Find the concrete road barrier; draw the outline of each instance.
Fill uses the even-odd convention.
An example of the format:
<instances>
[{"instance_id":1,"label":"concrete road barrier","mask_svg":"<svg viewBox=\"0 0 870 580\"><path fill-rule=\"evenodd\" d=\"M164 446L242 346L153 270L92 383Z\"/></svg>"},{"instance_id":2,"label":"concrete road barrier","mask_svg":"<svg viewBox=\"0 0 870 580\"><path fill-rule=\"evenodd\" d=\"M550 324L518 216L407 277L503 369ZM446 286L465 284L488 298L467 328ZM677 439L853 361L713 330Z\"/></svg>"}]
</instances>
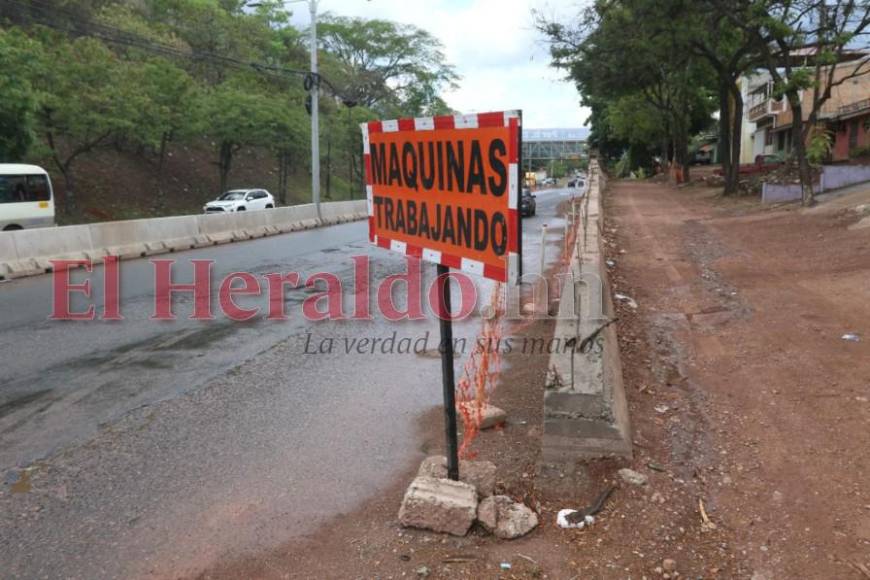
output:
<instances>
[{"instance_id":1,"label":"concrete road barrier","mask_svg":"<svg viewBox=\"0 0 870 580\"><path fill-rule=\"evenodd\" d=\"M85 251L94 249L91 241L89 225L55 228L41 228L20 230L13 232L16 247L19 260L28 259L58 258L77 259L85 259Z\"/></svg>"},{"instance_id":2,"label":"concrete road barrier","mask_svg":"<svg viewBox=\"0 0 870 580\"><path fill-rule=\"evenodd\" d=\"M0 232L0 276L8 276L10 269L7 264L18 261L17 247L16 249L14 232Z\"/></svg>"},{"instance_id":3,"label":"concrete road barrier","mask_svg":"<svg viewBox=\"0 0 870 580\"><path fill-rule=\"evenodd\" d=\"M195 237L199 234L196 216L175 216L165 218L130 220L89 224L93 248L103 248L107 253L125 258L132 258L162 253L168 251L179 251L195 247Z\"/></svg>"},{"instance_id":4,"label":"concrete road barrier","mask_svg":"<svg viewBox=\"0 0 870 580\"><path fill-rule=\"evenodd\" d=\"M325 203L321 205L322 220L317 219L315 205L308 204L258 211L131 220L49 228L0 232L0 279L40 274L52 269L51 259L83 259L98 260L107 254L129 259L169 252L181 251L235 241L241 241L366 218L366 200Z\"/></svg>"},{"instance_id":5,"label":"concrete road barrier","mask_svg":"<svg viewBox=\"0 0 870 580\"><path fill-rule=\"evenodd\" d=\"M561 345L574 343L574 347L554 349L550 359L544 402L543 460L548 463L562 463L584 458L611 456L631 457L632 451L629 420L615 326L609 323L615 317L603 250L603 219L602 196L604 188L603 176L595 162L590 165L589 179L590 183L575 224L576 238L561 294L560 309L554 335Z\"/></svg>"}]
</instances>

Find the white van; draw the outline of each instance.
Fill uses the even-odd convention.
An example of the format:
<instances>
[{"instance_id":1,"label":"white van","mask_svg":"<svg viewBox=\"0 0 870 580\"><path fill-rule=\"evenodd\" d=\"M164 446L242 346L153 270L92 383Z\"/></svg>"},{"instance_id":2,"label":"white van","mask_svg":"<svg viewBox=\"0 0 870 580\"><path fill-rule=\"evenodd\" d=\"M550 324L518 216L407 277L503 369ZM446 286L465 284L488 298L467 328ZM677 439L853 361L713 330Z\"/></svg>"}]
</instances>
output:
<instances>
[{"instance_id":1,"label":"white van","mask_svg":"<svg viewBox=\"0 0 870 580\"><path fill-rule=\"evenodd\" d=\"M43 168L34 165L16 164L0 164L0 230L15 230L27 228L51 226L55 225L55 209L53 191L49 175Z\"/></svg>"}]
</instances>

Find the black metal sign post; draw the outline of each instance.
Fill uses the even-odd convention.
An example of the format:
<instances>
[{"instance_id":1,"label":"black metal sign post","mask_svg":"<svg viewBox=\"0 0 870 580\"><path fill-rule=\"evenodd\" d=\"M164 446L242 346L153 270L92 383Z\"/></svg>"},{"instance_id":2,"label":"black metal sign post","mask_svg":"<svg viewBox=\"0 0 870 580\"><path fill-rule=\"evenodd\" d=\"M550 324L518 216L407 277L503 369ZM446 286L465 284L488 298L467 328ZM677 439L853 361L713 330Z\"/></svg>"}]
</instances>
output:
<instances>
[{"instance_id":1,"label":"black metal sign post","mask_svg":"<svg viewBox=\"0 0 870 580\"><path fill-rule=\"evenodd\" d=\"M380 247L437 263L436 297L439 322L448 478L459 480L457 416L455 387L450 268L442 262L498 282L518 283L522 249L521 224L522 115L520 111L502 111L467 115L449 115L427 118L374 121L362 124L363 146L370 242ZM409 173L399 171L397 184L394 164L423 164L425 142L429 144L429 163L435 164L434 147L438 147L437 167L440 177L436 188L433 181L424 187L409 183ZM446 233L452 220L451 206L446 204L442 228L442 206L451 199L461 200L457 211L458 224L467 223L465 238ZM427 215L427 203L436 208L434 231L420 219L420 227L405 225L405 207L409 224L417 214ZM448 160L458 151L458 167L443 167L442 150L446 148ZM479 215L487 222L485 238L478 231ZM483 184L484 173L488 174L492 198ZM483 168L484 158L493 166L487 172ZM482 195L467 197L478 186ZM481 148L488 149L489 157L482 154ZM469 162L462 151L470 151ZM472 237L472 213L475 223Z\"/></svg>"},{"instance_id":2,"label":"black metal sign post","mask_svg":"<svg viewBox=\"0 0 870 580\"><path fill-rule=\"evenodd\" d=\"M440 325L440 350L442 366L442 379L445 417L446 449L448 478L455 481L459 479L457 419L455 396L454 360L452 328L451 285L448 266L437 264L438 313Z\"/></svg>"}]
</instances>

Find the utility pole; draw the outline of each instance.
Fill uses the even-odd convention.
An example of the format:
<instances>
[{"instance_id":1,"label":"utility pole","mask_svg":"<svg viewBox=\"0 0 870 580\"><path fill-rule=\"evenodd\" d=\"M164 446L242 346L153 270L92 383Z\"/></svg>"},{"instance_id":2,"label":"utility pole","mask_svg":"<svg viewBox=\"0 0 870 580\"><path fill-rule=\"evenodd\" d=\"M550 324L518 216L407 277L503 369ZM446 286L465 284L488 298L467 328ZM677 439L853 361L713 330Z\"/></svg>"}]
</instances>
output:
<instances>
[{"instance_id":1,"label":"utility pole","mask_svg":"<svg viewBox=\"0 0 870 580\"><path fill-rule=\"evenodd\" d=\"M317 0L309 0L309 4L311 20L310 31L310 69L312 80L310 93L311 97L311 162L312 184L312 200L315 206L317 218L321 219L320 200L320 168L319 145L319 83L317 49Z\"/></svg>"},{"instance_id":2,"label":"utility pole","mask_svg":"<svg viewBox=\"0 0 870 580\"><path fill-rule=\"evenodd\" d=\"M320 77L318 71L317 42L317 0L284 0L283 5L308 1L311 21L310 30L310 72L306 79L306 88L310 84L309 92L311 101L310 107L311 125L311 163L312 185L312 201L315 205L317 218L321 219L320 198L320 168L319 145L319 91ZM262 2L254 2L245 5L253 8L263 6Z\"/></svg>"}]
</instances>

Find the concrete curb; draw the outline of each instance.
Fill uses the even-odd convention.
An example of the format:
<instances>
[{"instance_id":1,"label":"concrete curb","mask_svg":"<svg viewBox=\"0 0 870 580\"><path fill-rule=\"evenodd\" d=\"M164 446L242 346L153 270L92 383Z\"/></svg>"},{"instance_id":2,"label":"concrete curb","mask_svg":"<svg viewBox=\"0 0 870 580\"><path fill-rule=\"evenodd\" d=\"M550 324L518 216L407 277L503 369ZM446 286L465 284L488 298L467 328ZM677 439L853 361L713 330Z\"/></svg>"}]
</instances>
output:
<instances>
[{"instance_id":1,"label":"concrete curb","mask_svg":"<svg viewBox=\"0 0 870 580\"><path fill-rule=\"evenodd\" d=\"M5 232L0 232L0 280L43 274L53 270L52 259L98 260L107 255L116 255L122 259L133 259L170 252L177 252L237 241L243 241L364 219L367 215L366 200L321 203L321 219L317 219L316 210L313 204L277 208L262 211L215 215L176 216L161 218L122 221Z\"/></svg>"},{"instance_id":2,"label":"concrete curb","mask_svg":"<svg viewBox=\"0 0 870 580\"><path fill-rule=\"evenodd\" d=\"M594 160L590 165L589 184L575 227L576 243L564 282L554 336L562 344L573 339L577 342L574 348L556 349L550 358L544 405L543 462L562 463L579 459L613 456L632 457L632 448L628 412L622 376L622 370L615 326L605 324L613 318L614 312L603 249L603 218L602 193L605 187L604 177ZM583 340L594 336L584 353L579 348Z\"/></svg>"}]
</instances>

